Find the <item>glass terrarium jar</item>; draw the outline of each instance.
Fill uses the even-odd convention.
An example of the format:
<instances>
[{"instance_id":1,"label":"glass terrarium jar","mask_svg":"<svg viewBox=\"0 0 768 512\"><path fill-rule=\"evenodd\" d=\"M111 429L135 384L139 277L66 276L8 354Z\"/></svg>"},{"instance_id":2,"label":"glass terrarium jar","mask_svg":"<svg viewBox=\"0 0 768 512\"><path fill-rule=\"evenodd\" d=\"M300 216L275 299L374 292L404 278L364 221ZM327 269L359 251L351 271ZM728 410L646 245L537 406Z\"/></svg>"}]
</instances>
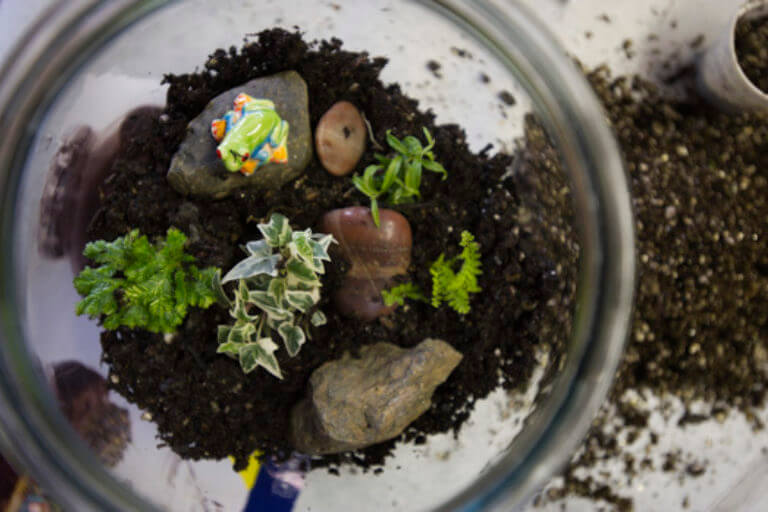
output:
<instances>
[{"instance_id":1,"label":"glass terrarium jar","mask_svg":"<svg viewBox=\"0 0 768 512\"><path fill-rule=\"evenodd\" d=\"M569 458L607 392L621 353L629 316L634 276L631 211L621 160L596 99L578 70L528 11L514 4L498 8L486 2L418 1L320 3L298 0L279 2L192 2L62 2L51 9L11 53L0 86L0 161L2 201L3 278L0 390L3 447L64 505L71 510L237 509L247 502L248 491L228 460L184 461L157 441L155 427L147 414L114 393L109 399L128 428L101 429L97 443L82 441L59 408L63 390L55 389L65 371L79 365L104 376L97 323L74 316L73 259L82 249L83 238L51 251L41 233L63 224L80 234L89 221L95 199L84 192L62 206L45 186L49 167L72 126L86 125L106 138L112 124L138 105L164 105L163 74L193 72L213 50L238 44L245 35L273 27L300 27L307 40L341 38L346 48L389 58L381 80L400 84L404 92L437 114L437 122L461 125L474 152L493 142L499 150L513 152L527 125L524 115L532 112L553 147L557 167L563 171L563 188L555 191L572 201L572 215L564 219L548 218L549 197L530 195L517 215L520 219L539 218L542 236L556 246L561 233L545 222L572 224L579 271L551 302L569 304L567 342L542 343L534 356L539 366L527 388L510 391L499 389L478 401L460 432L429 436L423 444L399 443L380 475L342 466L337 476L317 467L296 482L285 475L268 491L279 497L289 487L302 487L294 510L343 510L350 502L365 510L448 510L498 506L505 510L524 501ZM105 460L96 447L119 445L120 456ZM522 158L510 165L509 174L521 173Z\"/></svg>"}]
</instances>

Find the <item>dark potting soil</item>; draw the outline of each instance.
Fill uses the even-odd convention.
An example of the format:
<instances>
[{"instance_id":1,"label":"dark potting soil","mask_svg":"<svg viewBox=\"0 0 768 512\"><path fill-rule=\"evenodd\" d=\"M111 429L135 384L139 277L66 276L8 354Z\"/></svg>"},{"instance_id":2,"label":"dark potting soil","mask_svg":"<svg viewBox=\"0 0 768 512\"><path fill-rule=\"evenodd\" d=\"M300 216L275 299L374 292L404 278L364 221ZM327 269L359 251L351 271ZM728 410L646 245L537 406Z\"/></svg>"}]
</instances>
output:
<instances>
[{"instance_id":1,"label":"dark potting soil","mask_svg":"<svg viewBox=\"0 0 768 512\"><path fill-rule=\"evenodd\" d=\"M737 24L735 32L735 47L738 60L742 69L751 82L764 92L768 94L768 16L757 18L740 20Z\"/></svg>"},{"instance_id":2,"label":"dark potting soil","mask_svg":"<svg viewBox=\"0 0 768 512\"><path fill-rule=\"evenodd\" d=\"M422 440L426 434L459 430L476 401L501 384L507 388L525 387L536 364L536 350L558 350L568 337L578 249L571 231L569 195L554 162L543 170L526 165L530 151L543 151L539 158L557 159L551 147L522 148L518 159L502 154L490 156L490 145L478 154L469 151L462 128L455 125L435 125L433 113L419 110L417 102L404 95L398 85L384 85L378 77L387 60L344 50L339 40L308 45L299 34L270 29L240 49L216 50L199 73L166 76L167 104L161 115L145 118L147 129L130 139L103 188L102 203L89 228L89 239L113 239L136 227L150 236L162 236L171 224L190 235L189 249L201 265L215 265L227 269L242 257L237 245L260 237L256 225L277 210L287 216L296 228L315 227L323 213L336 208L368 203L347 178L332 178L314 158L303 177L273 193L240 192L227 199L215 202L181 197L168 186L165 176L171 158L185 134L187 124L215 96L247 80L291 69L298 71L308 84L312 128L331 104L344 99L356 104L370 121L375 139L382 144L388 129L398 136L421 133L426 126L436 138L435 154L450 172L448 182L426 173L421 187L423 202L397 208L411 221L414 244L410 276L424 289L430 289L429 264L443 252L455 253L462 229L472 232L481 246L483 266L482 292L473 297L471 313L461 316L450 310L413 302L377 322L367 323L340 317L329 300L347 263L335 258L325 276L321 307L328 315L328 325L312 330L312 338L295 358L286 358L284 349L276 352L286 378L281 382L262 370L244 375L236 362L216 353L216 326L229 322L228 312L219 307L192 312L171 342L142 330L122 329L101 334L105 361L110 365L110 386L150 414L164 443L186 458L222 458L233 454L240 469L254 450L282 458L293 450L287 438L290 408L303 396L312 370L369 342L388 341L407 348L430 336L444 339L465 355L461 364L433 396L433 405L400 438ZM354 453L326 457L317 463L328 464L350 461L364 467L383 463L395 440ZM374 162L371 142L357 169Z\"/></svg>"},{"instance_id":3,"label":"dark potting soil","mask_svg":"<svg viewBox=\"0 0 768 512\"><path fill-rule=\"evenodd\" d=\"M638 280L631 337L608 403L594 423L589 435L564 473L564 485L551 488L545 496L556 499L571 494L611 503L617 510L632 510L632 500L621 494L641 471L653 469L652 455L664 456L660 469L683 478L698 478L706 469L706 453L678 450L659 455L658 435L649 428L650 410L641 397L647 391L658 397L675 397L687 408L675 427L713 419L721 423L731 411L743 413L756 430L764 428L753 412L764 405L768 396L768 241L765 222L768 217L768 116L759 113L723 114L693 97L681 102L666 98L655 85L636 77L613 77L605 66L587 75L604 106L623 153L629 177L636 220ZM608 460L624 465L623 479L613 473L583 472ZM544 169L550 162L538 161L539 152L531 154L533 165ZM535 132L527 132L528 144L539 139ZM640 442L645 458L636 458ZM634 400L628 392L637 392L641 398ZM693 403L704 409L690 410Z\"/></svg>"}]
</instances>

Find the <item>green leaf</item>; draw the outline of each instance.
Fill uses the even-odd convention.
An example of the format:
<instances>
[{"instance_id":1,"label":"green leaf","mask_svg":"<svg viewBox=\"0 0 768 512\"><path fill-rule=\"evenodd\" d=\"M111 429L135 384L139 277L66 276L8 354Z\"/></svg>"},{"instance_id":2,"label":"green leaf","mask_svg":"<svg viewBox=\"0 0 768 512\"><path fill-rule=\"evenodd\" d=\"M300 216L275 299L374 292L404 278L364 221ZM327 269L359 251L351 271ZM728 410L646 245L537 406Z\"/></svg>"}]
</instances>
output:
<instances>
[{"instance_id":1,"label":"green leaf","mask_svg":"<svg viewBox=\"0 0 768 512\"><path fill-rule=\"evenodd\" d=\"M106 316L103 320L102 326L108 330L114 330L119 328L122 324L122 315L119 313Z\"/></svg>"},{"instance_id":2,"label":"green leaf","mask_svg":"<svg viewBox=\"0 0 768 512\"><path fill-rule=\"evenodd\" d=\"M362 182L365 188L375 192L376 190L375 184L373 180L376 174L382 167L378 165L368 165L364 170L362 178Z\"/></svg>"},{"instance_id":3,"label":"green leaf","mask_svg":"<svg viewBox=\"0 0 768 512\"><path fill-rule=\"evenodd\" d=\"M420 158L422 155L422 146L419 140L415 137L411 135L404 137L403 144L406 148L409 155L416 158Z\"/></svg>"},{"instance_id":4,"label":"green leaf","mask_svg":"<svg viewBox=\"0 0 768 512\"><path fill-rule=\"evenodd\" d=\"M299 233L300 236L294 236L292 241L288 244L288 248L292 256L301 260L307 263L311 263L314 255L314 251L309 238L305 233ZM297 233L293 234L297 235Z\"/></svg>"},{"instance_id":5,"label":"green leaf","mask_svg":"<svg viewBox=\"0 0 768 512\"><path fill-rule=\"evenodd\" d=\"M124 271L126 278L131 279L144 279L162 266L166 264L165 257L161 262L162 252L158 247L154 247L149 241L147 237L142 235L134 240L132 244L126 250L126 261Z\"/></svg>"},{"instance_id":6,"label":"green leaf","mask_svg":"<svg viewBox=\"0 0 768 512\"><path fill-rule=\"evenodd\" d=\"M275 213L271 217L268 223L264 224L259 224L258 228L261 232L268 245L272 247L282 247L291 240L292 231L287 218L281 214Z\"/></svg>"},{"instance_id":7,"label":"green leaf","mask_svg":"<svg viewBox=\"0 0 768 512\"><path fill-rule=\"evenodd\" d=\"M423 131L428 144L424 147L417 137L408 134L402 141L387 131L387 143L396 152L388 157L383 155L375 154L374 158L380 163L368 166L362 177L356 175L352 179L356 188L371 199L371 209L377 226L379 226L378 203L373 201L383 196L385 202L396 205L412 202L417 198L421 198L420 187L424 168L442 175L443 180L447 179L447 172L442 165L434 160L434 155L431 150L434 146L435 142L428 130L424 127ZM386 169L383 176L377 174L381 169Z\"/></svg>"},{"instance_id":8,"label":"green leaf","mask_svg":"<svg viewBox=\"0 0 768 512\"><path fill-rule=\"evenodd\" d=\"M188 289L187 300L183 303L200 308L207 308L216 302L221 300L219 293L223 294L221 287L221 283L220 270L214 267L209 267L201 271L196 268L192 268L188 274L186 285Z\"/></svg>"},{"instance_id":9,"label":"green leaf","mask_svg":"<svg viewBox=\"0 0 768 512\"><path fill-rule=\"evenodd\" d=\"M76 305L76 314L79 315L85 314L92 318L99 318L100 315L111 315L117 312L118 308L118 304L114 292L119 287L119 283L110 281L100 282L91 287L87 295Z\"/></svg>"},{"instance_id":10,"label":"green leaf","mask_svg":"<svg viewBox=\"0 0 768 512\"><path fill-rule=\"evenodd\" d=\"M408 195L406 191L405 186L401 180L398 180L398 187L393 189L389 196L389 202L396 205L399 204L406 203Z\"/></svg>"},{"instance_id":11,"label":"green leaf","mask_svg":"<svg viewBox=\"0 0 768 512\"><path fill-rule=\"evenodd\" d=\"M283 278L276 278L271 280L268 286L268 295L274 299L276 304L279 304L283 299L285 295L286 291L286 280Z\"/></svg>"},{"instance_id":12,"label":"green leaf","mask_svg":"<svg viewBox=\"0 0 768 512\"><path fill-rule=\"evenodd\" d=\"M288 354L292 357L296 355L306 340L305 334L302 329L288 322L285 322L278 327L278 332L284 342Z\"/></svg>"},{"instance_id":13,"label":"green leaf","mask_svg":"<svg viewBox=\"0 0 768 512\"><path fill-rule=\"evenodd\" d=\"M325 315L322 311L317 310L311 315L310 321L313 326L321 326L327 324L327 319Z\"/></svg>"},{"instance_id":14,"label":"green leaf","mask_svg":"<svg viewBox=\"0 0 768 512\"><path fill-rule=\"evenodd\" d=\"M260 366L279 379L283 378L277 359L273 354L278 347L270 338L267 337L258 339L256 343L250 343L243 345L239 348L239 360L242 368L245 373L249 373Z\"/></svg>"},{"instance_id":15,"label":"green leaf","mask_svg":"<svg viewBox=\"0 0 768 512\"><path fill-rule=\"evenodd\" d=\"M312 293L304 291L288 291L285 295L285 300L293 307L304 313L305 313L315 305L317 301Z\"/></svg>"},{"instance_id":16,"label":"green leaf","mask_svg":"<svg viewBox=\"0 0 768 512\"><path fill-rule=\"evenodd\" d=\"M388 166L381 185L380 192L381 193L387 192L395 182L399 172L400 172L403 161L402 156L398 155L393 159Z\"/></svg>"},{"instance_id":17,"label":"green leaf","mask_svg":"<svg viewBox=\"0 0 768 512\"><path fill-rule=\"evenodd\" d=\"M285 267L289 274L290 275L301 281L310 282L314 282L319 281L316 274L307 264L296 258L290 258L287 262Z\"/></svg>"},{"instance_id":18,"label":"green leaf","mask_svg":"<svg viewBox=\"0 0 768 512\"><path fill-rule=\"evenodd\" d=\"M100 240L87 243L84 249L83 254L85 257L97 263L105 263L105 261L101 260L102 255L106 254L107 252L108 243L103 240Z\"/></svg>"},{"instance_id":19,"label":"green leaf","mask_svg":"<svg viewBox=\"0 0 768 512\"><path fill-rule=\"evenodd\" d=\"M165 241L161 243L161 252L170 264L171 263L182 260L184 255L184 249L187 239L186 235L177 229L172 227L167 230L167 235Z\"/></svg>"},{"instance_id":20,"label":"green leaf","mask_svg":"<svg viewBox=\"0 0 768 512\"><path fill-rule=\"evenodd\" d=\"M241 323L237 324L230 329L227 338L227 342L238 344L241 344L250 342L252 336L255 332L255 326L249 322L247 323Z\"/></svg>"},{"instance_id":21,"label":"green leaf","mask_svg":"<svg viewBox=\"0 0 768 512\"><path fill-rule=\"evenodd\" d=\"M391 134L391 130L387 130L386 135L386 139L388 144L396 151L402 154L407 154L408 152L406 147L401 141Z\"/></svg>"},{"instance_id":22,"label":"green leaf","mask_svg":"<svg viewBox=\"0 0 768 512\"><path fill-rule=\"evenodd\" d=\"M114 270L108 266L96 267L98 268L88 267L84 268L78 276L74 278L73 283L77 292L82 295L86 295L91 292L92 289L98 285L107 282L118 282L118 280L113 280Z\"/></svg>"},{"instance_id":23,"label":"green leaf","mask_svg":"<svg viewBox=\"0 0 768 512\"><path fill-rule=\"evenodd\" d=\"M377 195L375 191L373 191L366 187L365 183L363 180L363 178L356 174L352 177L352 181L355 187L362 193L368 197L374 197Z\"/></svg>"},{"instance_id":24,"label":"green leaf","mask_svg":"<svg viewBox=\"0 0 768 512\"><path fill-rule=\"evenodd\" d=\"M448 263L446 263L444 254L440 254L437 260L434 261L430 267L430 273L432 277L432 281L433 285L431 302L433 307L439 307L445 297L449 284L454 276L452 271Z\"/></svg>"},{"instance_id":25,"label":"green leaf","mask_svg":"<svg viewBox=\"0 0 768 512\"><path fill-rule=\"evenodd\" d=\"M425 302L429 302L429 301L416 284L410 282L398 285L389 290L382 290L382 296L386 306L392 306L393 304L404 305L406 299L415 300Z\"/></svg>"},{"instance_id":26,"label":"green leaf","mask_svg":"<svg viewBox=\"0 0 768 512\"><path fill-rule=\"evenodd\" d=\"M266 240L262 239L257 241L250 241L246 243L245 247L245 251L251 256L264 258L268 257L272 255L272 248L268 245Z\"/></svg>"},{"instance_id":27,"label":"green leaf","mask_svg":"<svg viewBox=\"0 0 768 512\"><path fill-rule=\"evenodd\" d=\"M111 242L100 240L87 244L84 251L84 255L95 262L109 266L114 269L125 269L129 263L130 249L139 235L139 230L133 230L124 237L120 237Z\"/></svg>"},{"instance_id":28,"label":"green leaf","mask_svg":"<svg viewBox=\"0 0 768 512\"><path fill-rule=\"evenodd\" d=\"M425 168L430 171L442 174L442 178L443 180L447 179L447 172L445 168L439 163L435 161L431 160L424 160L422 163Z\"/></svg>"},{"instance_id":29,"label":"green leaf","mask_svg":"<svg viewBox=\"0 0 768 512\"><path fill-rule=\"evenodd\" d=\"M219 345L227 343L228 338L231 330L231 326L219 325L217 331L217 341Z\"/></svg>"},{"instance_id":30,"label":"green leaf","mask_svg":"<svg viewBox=\"0 0 768 512\"><path fill-rule=\"evenodd\" d=\"M214 267L208 267L201 272L201 281L207 283L211 292L212 299L222 305L229 305L230 301L222 286L222 282L221 269ZM202 305L198 305L198 307L206 308L209 306Z\"/></svg>"},{"instance_id":31,"label":"green leaf","mask_svg":"<svg viewBox=\"0 0 768 512\"><path fill-rule=\"evenodd\" d=\"M195 297L192 297L195 293L193 286L189 286L186 281L186 274L182 268L176 270L173 275L174 287L174 292L176 304L191 304Z\"/></svg>"},{"instance_id":32,"label":"green leaf","mask_svg":"<svg viewBox=\"0 0 768 512\"><path fill-rule=\"evenodd\" d=\"M422 166L421 161L414 161L407 164L406 165L405 185L411 195L418 197L420 196L419 189L421 183L422 171Z\"/></svg>"},{"instance_id":33,"label":"green leaf","mask_svg":"<svg viewBox=\"0 0 768 512\"><path fill-rule=\"evenodd\" d=\"M327 251L331 243L335 243L336 241L332 235L318 234L314 234L311 243L313 250L313 257L322 261L331 261Z\"/></svg>"},{"instance_id":34,"label":"green leaf","mask_svg":"<svg viewBox=\"0 0 768 512\"><path fill-rule=\"evenodd\" d=\"M236 359L239 358L239 354L240 348L244 345L237 343L227 342L222 344L217 347L217 353L221 354L225 354Z\"/></svg>"},{"instance_id":35,"label":"green leaf","mask_svg":"<svg viewBox=\"0 0 768 512\"><path fill-rule=\"evenodd\" d=\"M244 323L255 321L258 317L258 315L254 315L249 313L247 305L249 301L248 302L248 298L244 299L238 294L234 303L230 310L230 314L237 322Z\"/></svg>"},{"instance_id":36,"label":"green leaf","mask_svg":"<svg viewBox=\"0 0 768 512\"><path fill-rule=\"evenodd\" d=\"M172 333L182 323L190 306L209 307L217 298L215 278L218 270L213 267L202 271L190 263L195 259L184 251L187 236L176 228L168 228L165 239L160 239L154 245L136 230L111 242L97 241L87 245L83 253L101 266L96 268L87 267L73 281L75 288L84 298L76 307L76 313L102 319L105 329L115 329L121 326L133 328L143 328L152 332Z\"/></svg>"},{"instance_id":37,"label":"green leaf","mask_svg":"<svg viewBox=\"0 0 768 512\"><path fill-rule=\"evenodd\" d=\"M430 270L433 282L432 305L438 308L443 301L460 314L467 314L470 310L470 293L476 293L482 290L477 282L477 277L482 274L481 265L481 256L478 243L474 242L474 238L468 231L462 231L460 246L464 248L457 259L462 261L462 265L457 273L452 268L454 261L446 261L443 254L431 265Z\"/></svg>"},{"instance_id":38,"label":"green leaf","mask_svg":"<svg viewBox=\"0 0 768 512\"><path fill-rule=\"evenodd\" d=\"M294 356L308 337L301 327L295 325L297 318L305 322L304 314L311 314L310 320L315 326L326 322L325 315L313 310L319 301L321 284L318 275L324 271L324 261L330 261L327 248L335 241L333 236L320 233L315 234L309 229L302 231L290 231L290 240L278 240L283 234L279 218L272 226L264 225L262 232L265 237L262 243L250 243L244 247L249 256L235 266L231 273L239 266L247 269L259 255L264 259L269 259L280 254L271 254L274 249L268 242L271 235L276 242L284 244L279 248L288 258L274 275L263 273L248 277L251 271L243 272L240 277L234 276L239 285L229 312L236 322L230 326L219 326L218 335L219 344L231 344L221 350L231 355L236 350L244 372L250 372L260 365L274 375L283 378L278 363L273 354L277 347L269 337L262 337L262 332L270 333L275 330L283 340L289 355ZM215 273L209 280L215 285ZM286 218L282 225L289 225Z\"/></svg>"},{"instance_id":39,"label":"green leaf","mask_svg":"<svg viewBox=\"0 0 768 512\"><path fill-rule=\"evenodd\" d=\"M423 127L423 131L426 139L427 141L427 145L424 149L425 153L426 152L430 150L434 147L435 142L431 134L429 131L426 127Z\"/></svg>"},{"instance_id":40,"label":"green leaf","mask_svg":"<svg viewBox=\"0 0 768 512\"><path fill-rule=\"evenodd\" d=\"M321 275L325 273L325 270L323 261L317 258L313 258L311 268L312 268L314 272Z\"/></svg>"},{"instance_id":41,"label":"green leaf","mask_svg":"<svg viewBox=\"0 0 768 512\"><path fill-rule=\"evenodd\" d=\"M282 258L278 253L264 258L254 256L250 256L237 263L222 279L222 283L250 278L258 275L265 274L271 276L276 276L278 272L277 266Z\"/></svg>"},{"instance_id":42,"label":"green leaf","mask_svg":"<svg viewBox=\"0 0 768 512\"><path fill-rule=\"evenodd\" d=\"M284 308L266 291L249 291L249 300L268 315L271 318L277 320L286 320L293 317L292 313Z\"/></svg>"},{"instance_id":43,"label":"green leaf","mask_svg":"<svg viewBox=\"0 0 768 512\"><path fill-rule=\"evenodd\" d=\"M150 312L144 307L137 305L130 305L122 312L120 324L132 328L146 326L150 321Z\"/></svg>"},{"instance_id":44,"label":"green leaf","mask_svg":"<svg viewBox=\"0 0 768 512\"><path fill-rule=\"evenodd\" d=\"M371 213L376 227L380 227L380 219L378 202L376 199L372 199L371 202Z\"/></svg>"},{"instance_id":45,"label":"green leaf","mask_svg":"<svg viewBox=\"0 0 768 512\"><path fill-rule=\"evenodd\" d=\"M238 282L238 287L236 291L235 302L237 304L245 306L251 299L250 295L250 291L247 284L244 280Z\"/></svg>"},{"instance_id":46,"label":"green leaf","mask_svg":"<svg viewBox=\"0 0 768 512\"><path fill-rule=\"evenodd\" d=\"M376 174L383 168L377 165L369 165L364 171L362 181L363 185L368 192L366 193L371 197L377 197L381 193L377 188L375 181Z\"/></svg>"}]
</instances>

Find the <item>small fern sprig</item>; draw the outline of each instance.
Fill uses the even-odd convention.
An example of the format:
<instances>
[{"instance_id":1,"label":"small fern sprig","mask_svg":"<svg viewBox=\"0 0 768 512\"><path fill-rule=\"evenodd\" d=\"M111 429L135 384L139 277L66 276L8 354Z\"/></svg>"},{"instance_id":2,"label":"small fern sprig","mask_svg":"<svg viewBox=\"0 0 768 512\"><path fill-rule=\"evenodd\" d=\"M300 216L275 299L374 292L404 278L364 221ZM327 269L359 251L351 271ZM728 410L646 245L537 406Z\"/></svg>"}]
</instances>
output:
<instances>
[{"instance_id":1,"label":"small fern sprig","mask_svg":"<svg viewBox=\"0 0 768 512\"><path fill-rule=\"evenodd\" d=\"M478 276L482 274L479 247L470 232L462 231L460 244L462 251L457 258L446 260L443 253L429 268L433 279L433 286L431 303L435 307L439 307L443 302L447 302L454 310L461 314L467 314L470 310L470 293L476 293L481 291L477 281ZM462 264L458 272L454 272L453 268L457 260L461 260Z\"/></svg>"},{"instance_id":2,"label":"small fern sprig","mask_svg":"<svg viewBox=\"0 0 768 512\"><path fill-rule=\"evenodd\" d=\"M470 294L481 292L478 282L478 278L482 273L482 268L481 256L478 243L474 241L473 235L467 231L462 231L460 245L462 251L456 258L446 259L444 252L430 265L430 273L432 277L432 296L429 300L414 283L401 284L390 289L382 292L382 297L388 306L395 304L403 305L406 299L418 300L430 303L433 307L438 308L445 302L453 309L463 315L470 311ZM458 271L454 271L454 266L461 260L461 266Z\"/></svg>"},{"instance_id":3,"label":"small fern sprig","mask_svg":"<svg viewBox=\"0 0 768 512\"><path fill-rule=\"evenodd\" d=\"M389 306L396 304L403 306L406 299L415 300L425 302L430 302L427 298L421 291L417 285L411 282L408 282L394 287L389 290L382 290L382 296L386 305Z\"/></svg>"}]
</instances>

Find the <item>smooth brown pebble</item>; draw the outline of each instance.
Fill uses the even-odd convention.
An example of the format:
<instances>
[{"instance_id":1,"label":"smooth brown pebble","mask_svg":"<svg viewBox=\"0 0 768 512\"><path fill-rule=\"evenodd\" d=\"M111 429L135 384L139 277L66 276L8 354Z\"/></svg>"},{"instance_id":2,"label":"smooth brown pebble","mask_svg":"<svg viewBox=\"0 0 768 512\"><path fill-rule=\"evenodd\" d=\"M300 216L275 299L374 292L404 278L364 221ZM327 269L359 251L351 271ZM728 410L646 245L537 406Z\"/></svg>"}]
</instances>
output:
<instances>
[{"instance_id":1,"label":"smooth brown pebble","mask_svg":"<svg viewBox=\"0 0 768 512\"><path fill-rule=\"evenodd\" d=\"M336 103L323 115L318 123L315 133L316 148L319 159L324 168L332 175L341 176L348 174L354 169L361 157L365 148L366 138L366 130L364 121L359 111L351 102L341 101Z\"/></svg>"},{"instance_id":2,"label":"smooth brown pebble","mask_svg":"<svg viewBox=\"0 0 768 512\"><path fill-rule=\"evenodd\" d=\"M392 277L406 273L411 260L412 232L408 220L396 211L385 209L380 210L380 227L375 226L369 207L349 207L330 211L324 215L320 227L320 232L332 234L338 242L339 249L351 266L334 298L338 309L347 316L352 316L367 321L392 312L396 306L385 306L380 291L390 286Z\"/></svg>"}]
</instances>

